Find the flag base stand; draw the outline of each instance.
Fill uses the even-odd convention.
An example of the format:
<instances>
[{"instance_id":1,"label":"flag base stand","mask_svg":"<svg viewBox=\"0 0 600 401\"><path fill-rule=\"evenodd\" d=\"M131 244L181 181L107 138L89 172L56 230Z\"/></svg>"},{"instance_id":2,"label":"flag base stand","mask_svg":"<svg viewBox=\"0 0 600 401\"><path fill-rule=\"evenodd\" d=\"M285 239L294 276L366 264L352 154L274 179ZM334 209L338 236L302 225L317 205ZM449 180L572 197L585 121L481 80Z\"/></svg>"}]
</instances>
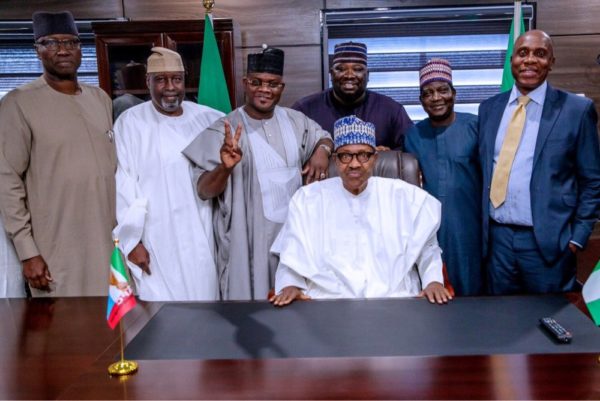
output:
<instances>
[{"instance_id":1,"label":"flag base stand","mask_svg":"<svg viewBox=\"0 0 600 401\"><path fill-rule=\"evenodd\" d=\"M121 360L112 364L108 368L108 373L112 376L124 376L133 374L137 372L138 368L138 364L135 361Z\"/></svg>"}]
</instances>

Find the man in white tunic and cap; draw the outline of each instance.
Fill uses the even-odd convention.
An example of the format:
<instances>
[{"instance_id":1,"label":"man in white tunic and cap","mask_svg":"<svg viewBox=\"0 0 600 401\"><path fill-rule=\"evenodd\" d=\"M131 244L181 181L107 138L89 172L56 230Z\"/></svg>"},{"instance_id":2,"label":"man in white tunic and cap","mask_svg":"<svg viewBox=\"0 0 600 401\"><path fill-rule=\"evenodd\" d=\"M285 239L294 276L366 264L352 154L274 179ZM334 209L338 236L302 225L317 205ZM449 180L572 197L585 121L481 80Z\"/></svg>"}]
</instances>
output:
<instances>
[{"instance_id":1,"label":"man in white tunic and cap","mask_svg":"<svg viewBox=\"0 0 600 401\"><path fill-rule=\"evenodd\" d=\"M179 54L166 48L154 47L147 63L147 83L152 99L125 111L114 124L118 163L116 176L117 190L117 215L118 225L114 232L127 259L140 299L151 301L218 300L219 296L214 258L214 245L210 205L197 196L193 183L193 172L191 164L181 152L198 134L224 114L214 109L184 100L185 90L185 70Z\"/></svg>"},{"instance_id":2,"label":"man in white tunic and cap","mask_svg":"<svg viewBox=\"0 0 600 401\"><path fill-rule=\"evenodd\" d=\"M371 177L377 157L376 148L375 126L354 116L348 116L336 121L334 127L335 163L340 176L303 187L292 197L286 222L271 249L280 259L275 281L275 294L269 299L275 306L284 306L298 299L321 298L364 298L425 296L432 303L445 304L452 298L443 281L441 250L435 237L440 224L441 207L439 202L422 189L397 179Z\"/></svg>"},{"instance_id":3,"label":"man in white tunic and cap","mask_svg":"<svg viewBox=\"0 0 600 401\"><path fill-rule=\"evenodd\" d=\"M278 258L268 252L286 217L290 198L302 184L302 176L307 183L325 178L333 144L328 133L303 114L291 109L277 106L284 89L283 75L284 53L281 49L266 47L261 53L249 54L247 72L243 80L246 102L210 127L190 144L184 152L198 167L198 192L201 198L213 200L219 280L223 300L265 299L273 287Z\"/></svg>"}]
</instances>

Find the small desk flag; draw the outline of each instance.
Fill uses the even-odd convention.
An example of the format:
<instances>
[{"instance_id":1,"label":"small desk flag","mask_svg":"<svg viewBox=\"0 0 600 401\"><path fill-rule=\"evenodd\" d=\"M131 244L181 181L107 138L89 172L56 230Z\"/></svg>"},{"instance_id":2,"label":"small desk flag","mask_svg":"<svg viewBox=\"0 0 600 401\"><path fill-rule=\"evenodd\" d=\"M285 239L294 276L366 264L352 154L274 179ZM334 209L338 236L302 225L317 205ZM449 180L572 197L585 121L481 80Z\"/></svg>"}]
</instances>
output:
<instances>
[{"instance_id":1,"label":"small desk flag","mask_svg":"<svg viewBox=\"0 0 600 401\"><path fill-rule=\"evenodd\" d=\"M136 306L136 301L128 280L128 273L122 258L121 253L118 247L118 240L115 240L115 246L111 258L110 274L108 296L107 314L106 316L108 324L111 329L115 328L123 316Z\"/></svg>"}]
</instances>

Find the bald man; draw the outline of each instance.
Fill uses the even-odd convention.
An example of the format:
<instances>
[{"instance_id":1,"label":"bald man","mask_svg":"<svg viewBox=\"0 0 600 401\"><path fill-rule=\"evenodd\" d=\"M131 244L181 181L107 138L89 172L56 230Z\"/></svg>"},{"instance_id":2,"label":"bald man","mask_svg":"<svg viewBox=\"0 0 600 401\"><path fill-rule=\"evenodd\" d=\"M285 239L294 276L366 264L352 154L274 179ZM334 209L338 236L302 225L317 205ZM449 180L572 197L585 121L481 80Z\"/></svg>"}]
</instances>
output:
<instances>
[{"instance_id":1,"label":"bald man","mask_svg":"<svg viewBox=\"0 0 600 401\"><path fill-rule=\"evenodd\" d=\"M521 35L516 41L511 60L511 67L515 83L511 91L494 96L480 105L478 126L480 138L479 148L483 178L483 249L487 259L488 284L491 294L542 293L570 291L575 288L576 252L585 246L598 216L600 201L600 155L597 128L597 115L593 103L590 99L552 88L547 82L547 77L555 62L552 41L544 31L534 30ZM523 123L514 125L520 118ZM516 146L516 152L509 151Z\"/></svg>"}]
</instances>

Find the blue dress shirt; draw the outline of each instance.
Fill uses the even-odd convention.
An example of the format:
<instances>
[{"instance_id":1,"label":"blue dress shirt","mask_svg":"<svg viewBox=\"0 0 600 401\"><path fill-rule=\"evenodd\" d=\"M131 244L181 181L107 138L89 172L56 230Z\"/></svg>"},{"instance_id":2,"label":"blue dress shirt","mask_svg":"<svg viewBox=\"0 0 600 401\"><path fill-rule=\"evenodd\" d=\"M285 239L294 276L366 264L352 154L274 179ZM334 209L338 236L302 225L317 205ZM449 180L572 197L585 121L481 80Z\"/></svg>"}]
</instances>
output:
<instances>
[{"instance_id":1,"label":"blue dress shirt","mask_svg":"<svg viewBox=\"0 0 600 401\"><path fill-rule=\"evenodd\" d=\"M499 223L526 226L533 226L531 207L530 184L532 174L534 153L547 89L547 82L545 82L527 95L531 100L526 107L526 119L523 131L511 170L508 183L506 201L496 209L489 201L491 218ZM508 103L504 111L498 130L495 143L493 167L495 169L509 123L516 108L518 97L522 95L517 88L513 86Z\"/></svg>"}]
</instances>

